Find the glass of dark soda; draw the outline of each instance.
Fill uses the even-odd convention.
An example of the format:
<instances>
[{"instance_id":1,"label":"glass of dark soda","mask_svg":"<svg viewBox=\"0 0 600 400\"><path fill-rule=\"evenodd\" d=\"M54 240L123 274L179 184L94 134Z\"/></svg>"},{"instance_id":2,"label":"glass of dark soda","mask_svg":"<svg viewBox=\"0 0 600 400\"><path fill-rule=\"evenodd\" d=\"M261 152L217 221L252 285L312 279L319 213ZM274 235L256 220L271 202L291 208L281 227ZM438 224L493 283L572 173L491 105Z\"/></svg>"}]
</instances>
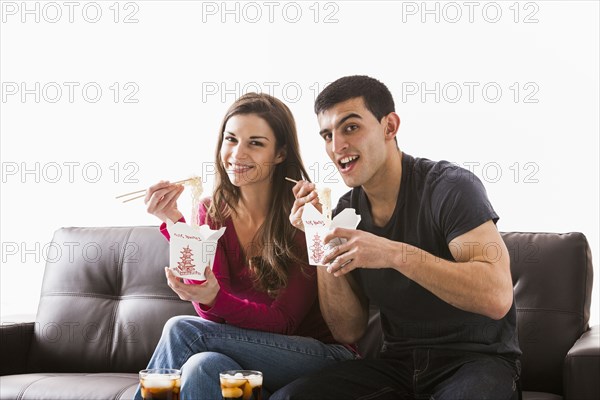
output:
<instances>
[{"instance_id":1,"label":"glass of dark soda","mask_svg":"<svg viewBox=\"0 0 600 400\"><path fill-rule=\"evenodd\" d=\"M159 369L147 369L139 372L141 390L142 398L145 400L179 400L180 389L181 385L181 371L177 369L168 369L163 368Z\"/></svg>"},{"instance_id":2,"label":"glass of dark soda","mask_svg":"<svg viewBox=\"0 0 600 400\"><path fill-rule=\"evenodd\" d=\"M232 370L228 371L220 372L220 382L223 400L262 400L262 391L263 377L262 372L250 370Z\"/></svg>"}]
</instances>

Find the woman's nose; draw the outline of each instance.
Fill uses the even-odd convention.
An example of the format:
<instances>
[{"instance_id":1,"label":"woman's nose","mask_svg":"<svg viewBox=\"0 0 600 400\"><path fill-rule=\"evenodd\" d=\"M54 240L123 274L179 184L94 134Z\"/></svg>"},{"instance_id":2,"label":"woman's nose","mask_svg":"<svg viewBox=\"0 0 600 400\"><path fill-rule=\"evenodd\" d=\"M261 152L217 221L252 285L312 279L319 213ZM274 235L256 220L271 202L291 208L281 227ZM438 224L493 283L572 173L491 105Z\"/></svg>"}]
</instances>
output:
<instances>
[{"instance_id":1,"label":"woman's nose","mask_svg":"<svg viewBox=\"0 0 600 400\"><path fill-rule=\"evenodd\" d=\"M235 159L241 159L244 157L245 153L245 152L242 145L238 143L238 144L235 145L232 150L232 154Z\"/></svg>"}]
</instances>

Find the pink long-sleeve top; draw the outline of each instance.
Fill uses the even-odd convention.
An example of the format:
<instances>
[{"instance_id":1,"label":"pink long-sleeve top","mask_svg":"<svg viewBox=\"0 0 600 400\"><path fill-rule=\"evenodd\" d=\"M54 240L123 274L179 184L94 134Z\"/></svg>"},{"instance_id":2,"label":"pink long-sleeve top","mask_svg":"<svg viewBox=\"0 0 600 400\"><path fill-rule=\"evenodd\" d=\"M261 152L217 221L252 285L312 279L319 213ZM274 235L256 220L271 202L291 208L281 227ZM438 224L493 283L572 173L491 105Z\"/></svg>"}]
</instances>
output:
<instances>
[{"instance_id":1,"label":"pink long-sleeve top","mask_svg":"<svg viewBox=\"0 0 600 400\"><path fill-rule=\"evenodd\" d=\"M214 273L220 285L220 289L212 307L192 302L199 316L218 323L225 323L248 329L252 329L282 334L311 337L326 343L336 343L322 316L319 305L316 270L306 264L297 263L288 266L288 285L274 298L254 288L250 270L242 254L239 241L232 220L228 219L225 223L226 230L218 242L213 268ZM215 225L207 216L205 205L200 204L199 223L208 225L215 229ZM299 230L295 238L297 249L306 249L305 235ZM170 236L163 222L160 228L162 234L170 241ZM197 281L183 280L187 283L197 283ZM186 222L182 217L179 222Z\"/></svg>"}]
</instances>

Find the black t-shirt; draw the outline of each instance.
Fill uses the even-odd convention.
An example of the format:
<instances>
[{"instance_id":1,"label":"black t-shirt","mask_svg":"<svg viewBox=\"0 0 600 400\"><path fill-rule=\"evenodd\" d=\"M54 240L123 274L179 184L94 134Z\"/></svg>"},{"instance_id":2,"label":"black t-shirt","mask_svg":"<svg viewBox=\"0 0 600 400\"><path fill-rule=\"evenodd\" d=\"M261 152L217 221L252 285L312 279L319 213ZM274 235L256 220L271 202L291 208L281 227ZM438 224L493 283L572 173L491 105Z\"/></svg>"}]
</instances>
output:
<instances>
[{"instance_id":1,"label":"black t-shirt","mask_svg":"<svg viewBox=\"0 0 600 400\"><path fill-rule=\"evenodd\" d=\"M407 243L443 259L455 261L449 249L450 241L490 220L497 221L498 217L491 205L481 181L471 172L445 161L435 162L403 153L401 183L395 210L385 227L374 226L371 216L369 200L361 187L355 188L342 197L334 211L334 215L346 208L354 208L361 216L360 229L392 240ZM379 307L384 338L383 354L388 357L413 348L440 348L498 354L513 357L521 355L516 330L516 313L514 301L510 310L505 317L497 321L481 315L461 310L445 302L418 284L392 268L376 269L366 269L358 268L351 272L370 301Z\"/></svg>"}]
</instances>

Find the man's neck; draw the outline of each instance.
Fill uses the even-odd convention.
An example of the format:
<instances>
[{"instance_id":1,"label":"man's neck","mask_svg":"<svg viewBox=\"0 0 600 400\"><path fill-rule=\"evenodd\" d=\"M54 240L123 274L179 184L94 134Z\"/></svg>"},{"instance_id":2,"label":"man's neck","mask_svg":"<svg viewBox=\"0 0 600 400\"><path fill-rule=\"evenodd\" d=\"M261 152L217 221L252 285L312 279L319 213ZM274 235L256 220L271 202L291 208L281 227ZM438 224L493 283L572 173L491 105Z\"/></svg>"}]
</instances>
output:
<instances>
[{"instance_id":1,"label":"man's neck","mask_svg":"<svg viewBox=\"0 0 600 400\"><path fill-rule=\"evenodd\" d=\"M401 183L402 169L402 153L398 148L397 151L392 153L381 169L375 174L371 180L364 185L362 187L369 200L371 207L371 215L376 226L384 226L390 219L394 211L397 201Z\"/></svg>"}]
</instances>

